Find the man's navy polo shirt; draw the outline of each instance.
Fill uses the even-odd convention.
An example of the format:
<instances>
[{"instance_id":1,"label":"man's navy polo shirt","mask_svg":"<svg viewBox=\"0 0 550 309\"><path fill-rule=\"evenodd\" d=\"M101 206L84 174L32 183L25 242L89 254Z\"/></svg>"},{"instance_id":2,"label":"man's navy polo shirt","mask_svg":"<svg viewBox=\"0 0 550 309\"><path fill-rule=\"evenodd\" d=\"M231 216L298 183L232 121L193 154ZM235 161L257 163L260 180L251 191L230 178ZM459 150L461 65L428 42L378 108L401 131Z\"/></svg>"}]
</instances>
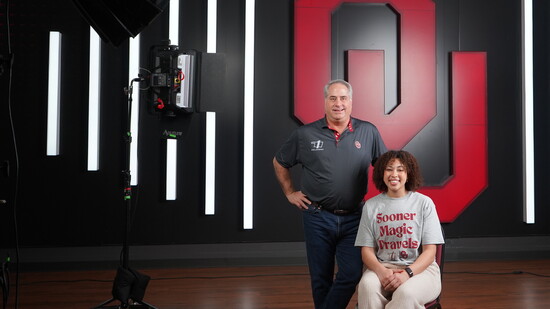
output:
<instances>
[{"instance_id":1,"label":"man's navy polo shirt","mask_svg":"<svg viewBox=\"0 0 550 309\"><path fill-rule=\"evenodd\" d=\"M346 128L337 142L333 130L328 127L325 118L316 121L296 129L282 146L275 156L277 161L286 169L298 164L302 165L301 190L311 201L318 202L323 208L332 210L337 209L352 210L358 207L367 191L368 175L368 169L382 153L386 152L386 148L377 129L372 123L351 117L353 132Z\"/></svg>"}]
</instances>

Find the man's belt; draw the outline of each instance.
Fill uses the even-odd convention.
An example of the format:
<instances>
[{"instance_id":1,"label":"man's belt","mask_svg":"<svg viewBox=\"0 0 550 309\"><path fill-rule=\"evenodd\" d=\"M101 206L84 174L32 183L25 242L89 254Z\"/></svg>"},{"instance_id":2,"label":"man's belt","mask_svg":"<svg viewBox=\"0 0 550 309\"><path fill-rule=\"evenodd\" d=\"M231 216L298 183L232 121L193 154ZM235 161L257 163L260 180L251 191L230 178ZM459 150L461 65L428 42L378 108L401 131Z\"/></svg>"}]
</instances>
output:
<instances>
[{"instance_id":1,"label":"man's belt","mask_svg":"<svg viewBox=\"0 0 550 309\"><path fill-rule=\"evenodd\" d=\"M345 215L356 214L358 211L358 209L349 210L339 209L329 209L323 206L317 202L312 202L311 206L313 206L321 210L326 211L332 213L336 215Z\"/></svg>"}]
</instances>

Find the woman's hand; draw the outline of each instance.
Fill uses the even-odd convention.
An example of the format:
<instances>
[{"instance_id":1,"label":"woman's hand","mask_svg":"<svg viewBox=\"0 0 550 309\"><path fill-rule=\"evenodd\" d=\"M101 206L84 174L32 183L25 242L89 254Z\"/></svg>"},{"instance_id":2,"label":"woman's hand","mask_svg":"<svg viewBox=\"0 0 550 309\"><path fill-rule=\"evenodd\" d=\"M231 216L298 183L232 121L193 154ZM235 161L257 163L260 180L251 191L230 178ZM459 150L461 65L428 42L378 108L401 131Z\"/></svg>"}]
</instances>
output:
<instances>
[{"instance_id":1,"label":"woman's hand","mask_svg":"<svg viewBox=\"0 0 550 309\"><path fill-rule=\"evenodd\" d=\"M389 269L387 270L391 272L391 275L387 275L385 278L380 280L381 283L384 290L389 292L393 292L394 291L401 285L409 279L408 275L404 270L400 269Z\"/></svg>"},{"instance_id":2,"label":"woman's hand","mask_svg":"<svg viewBox=\"0 0 550 309\"><path fill-rule=\"evenodd\" d=\"M367 268L375 272L380 282L382 287L385 291L392 292L396 290L399 286L409 279L408 274L402 269L390 269L381 264L376 257L374 252L374 248L370 247L362 247L362 259Z\"/></svg>"},{"instance_id":3,"label":"woman's hand","mask_svg":"<svg viewBox=\"0 0 550 309\"><path fill-rule=\"evenodd\" d=\"M396 284L398 283L398 279L397 277L392 270L384 267L384 269L375 273L377 274L383 289L387 291L393 291L397 288Z\"/></svg>"}]
</instances>

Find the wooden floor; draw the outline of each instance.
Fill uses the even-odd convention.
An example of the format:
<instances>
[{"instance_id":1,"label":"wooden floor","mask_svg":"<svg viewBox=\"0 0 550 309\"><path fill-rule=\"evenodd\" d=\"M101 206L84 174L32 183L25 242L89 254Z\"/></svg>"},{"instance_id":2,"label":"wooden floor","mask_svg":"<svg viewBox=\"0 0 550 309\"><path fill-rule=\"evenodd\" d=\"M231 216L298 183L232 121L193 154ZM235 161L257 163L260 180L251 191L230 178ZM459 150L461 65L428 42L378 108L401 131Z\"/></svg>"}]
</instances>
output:
<instances>
[{"instance_id":1,"label":"wooden floor","mask_svg":"<svg viewBox=\"0 0 550 309\"><path fill-rule=\"evenodd\" d=\"M195 309L213 309L224 308L247 309L270 308L313 308L310 294L309 279L306 266L282 266L276 267L199 268L163 269L140 269L139 271L152 277L146 292L144 301L160 309L190 308ZM471 308L550 308L550 260L517 261L446 262L443 276L443 290L441 300L444 309L458 308L462 309ZM46 272L20 273L20 280L18 309L33 308L45 309L62 308L92 308L111 298L112 281L115 275L115 270L108 271ZM9 308L14 308L15 288L11 286ZM356 294L347 308L352 309L356 300Z\"/></svg>"}]
</instances>

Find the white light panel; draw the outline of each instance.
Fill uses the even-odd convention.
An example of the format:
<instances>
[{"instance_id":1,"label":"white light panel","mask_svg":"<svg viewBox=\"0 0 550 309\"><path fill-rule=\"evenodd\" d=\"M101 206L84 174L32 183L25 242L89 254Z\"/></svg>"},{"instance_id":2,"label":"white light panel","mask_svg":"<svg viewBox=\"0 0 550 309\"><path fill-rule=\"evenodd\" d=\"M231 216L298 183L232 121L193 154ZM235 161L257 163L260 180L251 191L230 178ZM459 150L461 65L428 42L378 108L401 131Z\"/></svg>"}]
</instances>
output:
<instances>
[{"instance_id":1,"label":"white light panel","mask_svg":"<svg viewBox=\"0 0 550 309\"><path fill-rule=\"evenodd\" d=\"M132 139L130 147L130 165L131 185L136 186L138 183L138 155L137 155L139 136L139 107L140 103L139 92L139 83L134 82L132 93L131 123L130 127ZM129 75L128 79L129 83L133 79L138 77L140 72L140 35L138 35L134 38L129 38Z\"/></svg>"},{"instance_id":2,"label":"white light panel","mask_svg":"<svg viewBox=\"0 0 550 309\"><path fill-rule=\"evenodd\" d=\"M205 182L205 215L215 215L215 200L216 168L216 112L206 112L206 131ZM208 0L207 9L207 53L216 53L217 27L217 0Z\"/></svg>"},{"instance_id":3,"label":"white light panel","mask_svg":"<svg viewBox=\"0 0 550 309\"><path fill-rule=\"evenodd\" d=\"M60 85L61 63L61 44L62 36L60 32L52 31L49 35L49 63L48 86L48 100L47 123L47 149L46 151L48 156L55 156L59 155L59 148L60 106Z\"/></svg>"},{"instance_id":4,"label":"white light panel","mask_svg":"<svg viewBox=\"0 0 550 309\"><path fill-rule=\"evenodd\" d=\"M245 53L244 57L245 61L244 88L244 139L243 160L244 164L243 173L243 229L253 229L253 151L254 99L254 48L255 18L255 0L246 0L245 9Z\"/></svg>"},{"instance_id":5,"label":"white light panel","mask_svg":"<svg viewBox=\"0 0 550 309\"><path fill-rule=\"evenodd\" d=\"M90 39L89 62L89 78L88 121L88 152L87 171L95 171L99 170L99 131L100 109L100 105L99 100L100 96L101 54L101 41L98 35L94 29L90 26Z\"/></svg>"},{"instance_id":6,"label":"white light panel","mask_svg":"<svg viewBox=\"0 0 550 309\"><path fill-rule=\"evenodd\" d=\"M215 167L216 161L215 159L216 155L216 112L206 112L206 147L205 151L206 155L205 162L205 215L215 215L215 202L216 166Z\"/></svg>"},{"instance_id":7,"label":"white light panel","mask_svg":"<svg viewBox=\"0 0 550 309\"><path fill-rule=\"evenodd\" d=\"M534 143L533 106L534 102L533 87L533 22L532 18L533 14L532 0L523 0L523 63L523 99L524 147L523 151L524 159L524 222L530 224L535 223L535 199L534 189L535 185L534 176Z\"/></svg>"},{"instance_id":8,"label":"white light panel","mask_svg":"<svg viewBox=\"0 0 550 309\"><path fill-rule=\"evenodd\" d=\"M177 176L177 139L167 139L166 146L166 200L176 200Z\"/></svg>"},{"instance_id":9,"label":"white light panel","mask_svg":"<svg viewBox=\"0 0 550 309\"><path fill-rule=\"evenodd\" d=\"M179 8L180 0L170 0L169 9L169 38L172 45L179 45Z\"/></svg>"},{"instance_id":10,"label":"white light panel","mask_svg":"<svg viewBox=\"0 0 550 309\"><path fill-rule=\"evenodd\" d=\"M207 53L216 53L217 45L216 47L217 41L217 0L208 0L207 9Z\"/></svg>"}]
</instances>

